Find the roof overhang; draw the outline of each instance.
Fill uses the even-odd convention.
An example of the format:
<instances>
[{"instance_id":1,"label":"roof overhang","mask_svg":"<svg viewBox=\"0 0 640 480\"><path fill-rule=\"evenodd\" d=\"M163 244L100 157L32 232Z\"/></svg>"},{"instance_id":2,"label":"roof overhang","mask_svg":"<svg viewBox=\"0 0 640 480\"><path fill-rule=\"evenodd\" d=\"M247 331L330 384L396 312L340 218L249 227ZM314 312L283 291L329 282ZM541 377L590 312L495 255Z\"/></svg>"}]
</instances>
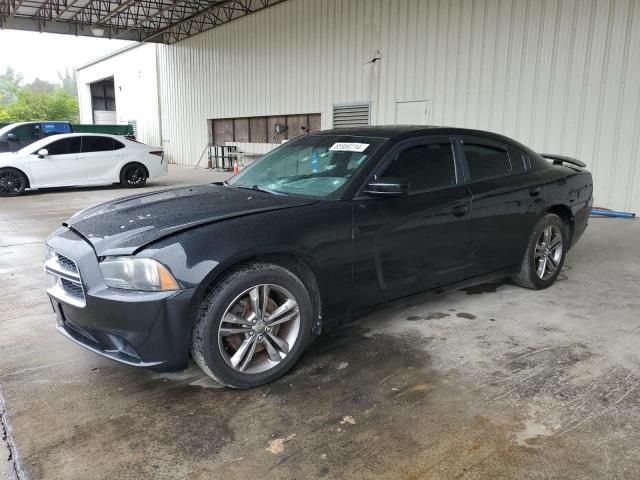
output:
<instances>
[{"instance_id":1,"label":"roof overhang","mask_svg":"<svg viewBox=\"0 0 640 480\"><path fill-rule=\"evenodd\" d=\"M216 1L200 0L0 0L0 28L75 35L123 39L144 42L173 43L287 0L220 0Z\"/></svg>"}]
</instances>

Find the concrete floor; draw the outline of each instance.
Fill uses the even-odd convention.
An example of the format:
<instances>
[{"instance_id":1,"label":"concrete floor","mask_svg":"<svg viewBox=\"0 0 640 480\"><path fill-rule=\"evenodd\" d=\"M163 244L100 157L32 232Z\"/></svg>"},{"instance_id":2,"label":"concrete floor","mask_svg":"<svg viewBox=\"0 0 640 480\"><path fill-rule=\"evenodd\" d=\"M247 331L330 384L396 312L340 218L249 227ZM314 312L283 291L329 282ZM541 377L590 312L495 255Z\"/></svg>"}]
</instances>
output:
<instances>
[{"instance_id":1,"label":"concrete floor","mask_svg":"<svg viewBox=\"0 0 640 480\"><path fill-rule=\"evenodd\" d=\"M8 436L0 445L0 475L38 479L103 478L184 478L188 479L237 478L465 478L517 479L532 478L638 478L640 453L640 221L593 219L583 239L570 254L560 282L546 291L533 292L505 283L486 285L439 297L419 296L389 307L318 339L290 374L271 385L248 391L222 390L193 367L178 374L159 374L110 362L69 342L55 332L53 313L45 295L41 261L44 238L70 214L89 205L129 193L117 188L35 192L19 199L0 199L0 288L5 302L0 318L0 408ZM170 176L147 188L211 181L215 175L201 170L172 168ZM11 461L3 463L9 442Z\"/></svg>"}]
</instances>

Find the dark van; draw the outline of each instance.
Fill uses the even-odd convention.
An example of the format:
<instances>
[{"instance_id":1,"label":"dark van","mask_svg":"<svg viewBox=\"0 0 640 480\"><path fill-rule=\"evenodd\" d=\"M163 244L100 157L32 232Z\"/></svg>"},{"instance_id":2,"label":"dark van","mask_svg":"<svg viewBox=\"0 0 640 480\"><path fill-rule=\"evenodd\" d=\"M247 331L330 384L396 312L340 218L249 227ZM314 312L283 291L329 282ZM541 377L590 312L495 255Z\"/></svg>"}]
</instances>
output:
<instances>
[{"instance_id":1,"label":"dark van","mask_svg":"<svg viewBox=\"0 0 640 480\"><path fill-rule=\"evenodd\" d=\"M59 121L42 121L38 122L28 122L14 123L6 126L0 129L0 152L11 152L19 150L28 145L40 139L48 136L57 134L74 133L74 129L69 122Z\"/></svg>"}]
</instances>

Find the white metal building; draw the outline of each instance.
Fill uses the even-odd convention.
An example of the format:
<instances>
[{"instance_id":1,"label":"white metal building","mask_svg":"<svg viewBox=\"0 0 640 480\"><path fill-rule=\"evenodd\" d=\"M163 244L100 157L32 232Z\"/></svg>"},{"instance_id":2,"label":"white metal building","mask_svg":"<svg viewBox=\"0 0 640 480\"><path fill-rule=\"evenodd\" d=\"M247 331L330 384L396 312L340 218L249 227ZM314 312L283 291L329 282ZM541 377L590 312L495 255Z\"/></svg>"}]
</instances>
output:
<instances>
[{"instance_id":1,"label":"white metal building","mask_svg":"<svg viewBox=\"0 0 640 480\"><path fill-rule=\"evenodd\" d=\"M458 126L491 130L514 138L541 152L559 153L585 160L594 174L596 204L613 208L640 211L640 30L640 0L289 0L170 45L143 45L84 67L78 72L83 122L91 118L89 82L114 76L118 121L137 120L143 142L161 143L172 162L194 165L208 142L236 142L244 151L263 152L285 138L273 133L273 124L286 122L292 137L307 127L325 129L349 121L377 124L416 123Z\"/></svg>"},{"instance_id":2,"label":"white metal building","mask_svg":"<svg viewBox=\"0 0 640 480\"><path fill-rule=\"evenodd\" d=\"M159 104L158 77L156 56L158 44L135 44L84 65L76 69L81 123L120 124L132 123L136 126L139 140L150 145L161 145Z\"/></svg>"}]
</instances>

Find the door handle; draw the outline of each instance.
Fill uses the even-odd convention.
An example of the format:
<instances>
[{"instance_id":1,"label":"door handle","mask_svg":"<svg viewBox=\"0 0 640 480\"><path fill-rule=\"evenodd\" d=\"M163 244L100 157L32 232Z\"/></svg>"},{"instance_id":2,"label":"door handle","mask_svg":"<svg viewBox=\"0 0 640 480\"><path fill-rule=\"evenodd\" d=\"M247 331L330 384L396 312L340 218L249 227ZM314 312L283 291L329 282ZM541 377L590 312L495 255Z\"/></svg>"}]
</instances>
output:
<instances>
[{"instance_id":1,"label":"door handle","mask_svg":"<svg viewBox=\"0 0 640 480\"><path fill-rule=\"evenodd\" d=\"M452 213L454 217L461 217L467 214L468 210L469 210L468 206L464 205L460 205L452 208L451 213Z\"/></svg>"},{"instance_id":2,"label":"door handle","mask_svg":"<svg viewBox=\"0 0 640 480\"><path fill-rule=\"evenodd\" d=\"M541 187L532 187L534 188L530 188L529 191L530 196L537 196L541 193L542 189Z\"/></svg>"}]
</instances>

